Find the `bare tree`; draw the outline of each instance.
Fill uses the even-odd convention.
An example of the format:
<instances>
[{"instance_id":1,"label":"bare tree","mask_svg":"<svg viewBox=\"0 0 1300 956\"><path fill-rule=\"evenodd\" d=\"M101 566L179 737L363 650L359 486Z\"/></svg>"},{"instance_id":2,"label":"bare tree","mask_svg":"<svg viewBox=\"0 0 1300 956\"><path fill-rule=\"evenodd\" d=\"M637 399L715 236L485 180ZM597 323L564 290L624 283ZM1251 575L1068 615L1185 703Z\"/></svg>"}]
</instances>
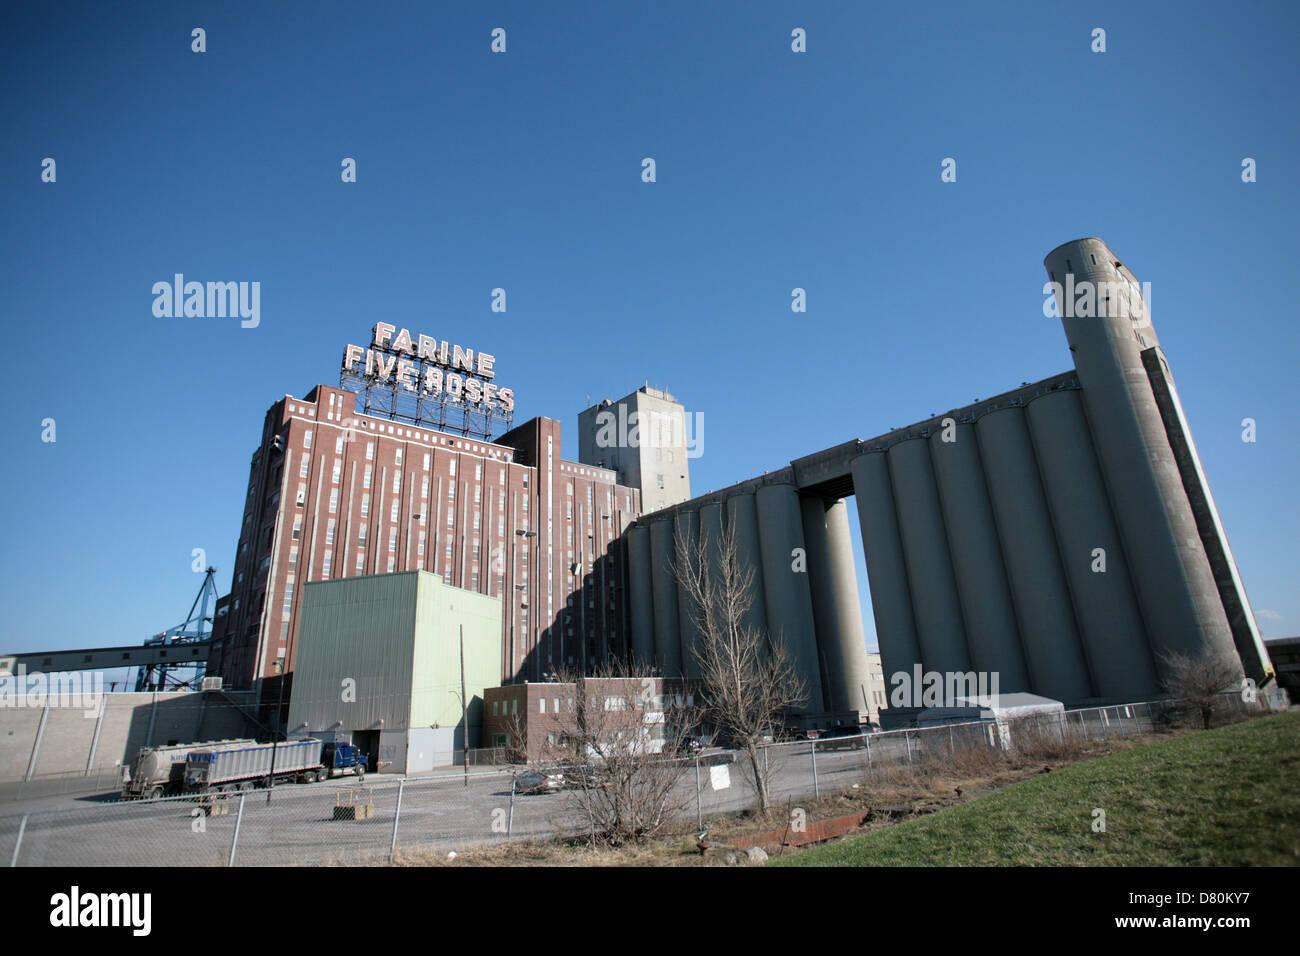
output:
<instances>
[{"instance_id":1,"label":"bare tree","mask_svg":"<svg viewBox=\"0 0 1300 956\"><path fill-rule=\"evenodd\" d=\"M1240 688L1244 672L1239 662L1231 656L1208 650L1199 657L1170 652L1163 655L1161 659L1166 673L1162 683L1172 698L1187 702L1199 712L1205 730L1210 728L1218 696Z\"/></svg>"},{"instance_id":2,"label":"bare tree","mask_svg":"<svg viewBox=\"0 0 1300 956\"><path fill-rule=\"evenodd\" d=\"M585 824L592 843L616 846L643 841L659 832L688 803L688 794L679 785L687 766L674 755L692 721L663 696L661 680L648 667L614 665L600 667L594 674L560 673L556 697L540 726L542 762L550 772L562 774L570 807Z\"/></svg>"},{"instance_id":3,"label":"bare tree","mask_svg":"<svg viewBox=\"0 0 1300 956\"><path fill-rule=\"evenodd\" d=\"M754 569L741 563L734 527L728 526L715 544L677 538L673 571L699 635L697 644L686 652L694 654L701 676L702 714L726 740L744 754L744 770L755 786L759 812L765 815L770 807L770 768L762 756L762 744L777 734L788 711L807 700L806 688L783 641L752 625L750 613L754 596Z\"/></svg>"}]
</instances>

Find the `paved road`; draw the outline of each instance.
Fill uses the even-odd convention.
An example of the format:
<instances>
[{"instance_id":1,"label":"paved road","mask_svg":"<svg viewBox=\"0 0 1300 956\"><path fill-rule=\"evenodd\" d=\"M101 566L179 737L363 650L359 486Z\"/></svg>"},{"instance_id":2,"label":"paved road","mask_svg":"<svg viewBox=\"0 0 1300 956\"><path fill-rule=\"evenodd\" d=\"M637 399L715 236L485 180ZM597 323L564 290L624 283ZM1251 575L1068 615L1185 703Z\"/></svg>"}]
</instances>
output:
<instances>
[{"instance_id":1,"label":"paved road","mask_svg":"<svg viewBox=\"0 0 1300 956\"><path fill-rule=\"evenodd\" d=\"M229 800L227 814L207 816L189 798L120 802L112 794L34 797L0 805L0 863L10 862L24 814L27 818L18 865L98 866L103 865L227 865L238 818L237 865L358 863L386 859L392 839L399 781L386 776L380 781L371 776L359 792L352 777L321 783L277 787L268 806L266 791L249 791L241 820L237 813L238 797ZM404 784L397 833L398 850L438 853L507 840L507 826L515 839L578 831L582 827L571 800L562 793L515 797L512 820L509 772L484 770L470 773L468 787L460 774L408 778ZM813 792L812 763L808 745L771 749L774 802L797 799ZM703 816L751 807L753 793L738 765L727 766L730 787L714 791L709 766L701 766L699 802ZM864 779L868 761L862 751L842 750L817 753L818 782L822 789L844 788ZM684 820L696 816L696 773L688 763L678 791ZM334 820L334 806L357 798L373 807L373 815L363 820ZM884 747L873 750L874 763L888 758Z\"/></svg>"}]
</instances>

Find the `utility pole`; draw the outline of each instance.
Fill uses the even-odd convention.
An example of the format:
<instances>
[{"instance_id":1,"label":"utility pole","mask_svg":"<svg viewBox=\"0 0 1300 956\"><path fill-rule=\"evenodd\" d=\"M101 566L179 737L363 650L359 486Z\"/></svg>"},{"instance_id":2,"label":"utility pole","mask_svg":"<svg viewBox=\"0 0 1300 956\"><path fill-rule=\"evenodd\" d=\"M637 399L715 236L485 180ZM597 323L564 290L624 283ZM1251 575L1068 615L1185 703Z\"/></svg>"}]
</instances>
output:
<instances>
[{"instance_id":1,"label":"utility pole","mask_svg":"<svg viewBox=\"0 0 1300 956\"><path fill-rule=\"evenodd\" d=\"M272 743L272 757L268 782L267 805L271 803L274 780L275 765L278 742L278 736L282 735L280 730L284 690L284 665L283 658L279 658L274 662L279 678L279 698L275 718L275 732Z\"/></svg>"},{"instance_id":2,"label":"utility pole","mask_svg":"<svg viewBox=\"0 0 1300 956\"><path fill-rule=\"evenodd\" d=\"M469 762L469 727L467 717L467 707L465 677L464 654L463 623L459 626L460 646L460 677L462 712L462 722L464 737L464 786L468 788Z\"/></svg>"}]
</instances>

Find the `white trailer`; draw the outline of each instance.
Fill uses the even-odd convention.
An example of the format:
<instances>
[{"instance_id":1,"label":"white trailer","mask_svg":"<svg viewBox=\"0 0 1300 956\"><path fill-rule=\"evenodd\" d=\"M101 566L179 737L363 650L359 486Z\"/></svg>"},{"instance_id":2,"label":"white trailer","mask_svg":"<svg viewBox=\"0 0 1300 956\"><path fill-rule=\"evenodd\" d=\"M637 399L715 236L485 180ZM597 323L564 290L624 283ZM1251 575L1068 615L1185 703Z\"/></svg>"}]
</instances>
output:
<instances>
[{"instance_id":1,"label":"white trailer","mask_svg":"<svg viewBox=\"0 0 1300 956\"><path fill-rule=\"evenodd\" d=\"M206 792L212 790L247 789L268 780L273 770L276 781L306 782L325 778L327 772L322 762L322 741L313 737L291 741L221 748L190 753L185 763L184 792Z\"/></svg>"}]
</instances>

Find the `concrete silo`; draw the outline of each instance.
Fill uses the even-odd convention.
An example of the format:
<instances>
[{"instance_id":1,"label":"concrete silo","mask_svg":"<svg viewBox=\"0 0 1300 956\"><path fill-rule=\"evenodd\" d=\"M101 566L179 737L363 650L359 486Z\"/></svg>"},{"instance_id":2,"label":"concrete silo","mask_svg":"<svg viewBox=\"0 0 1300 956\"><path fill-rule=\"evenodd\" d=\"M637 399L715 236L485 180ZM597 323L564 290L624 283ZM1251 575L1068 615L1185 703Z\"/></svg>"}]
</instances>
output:
<instances>
[{"instance_id":1,"label":"concrete silo","mask_svg":"<svg viewBox=\"0 0 1300 956\"><path fill-rule=\"evenodd\" d=\"M892 445L887 452L906 568L912 595L918 642L925 670L947 673L965 673L971 670L960 606L938 494L926 439L917 437L904 440Z\"/></svg>"},{"instance_id":2,"label":"concrete silo","mask_svg":"<svg viewBox=\"0 0 1300 956\"><path fill-rule=\"evenodd\" d=\"M1132 572L1137 597L1158 666L1167 652L1199 656L1208 651L1236 656L1234 642L1220 596L1142 358L1142 352L1159 345L1135 276L1100 239L1088 238L1067 243L1050 252L1044 261L1053 289L1082 389L1088 422Z\"/></svg>"},{"instance_id":3,"label":"concrete silo","mask_svg":"<svg viewBox=\"0 0 1300 956\"><path fill-rule=\"evenodd\" d=\"M935 475L964 624L969 657L974 671L998 675L998 689L1004 693L1028 691L1030 687L1000 545L974 426L950 420L929 438L931 460Z\"/></svg>"},{"instance_id":4,"label":"concrete silo","mask_svg":"<svg viewBox=\"0 0 1300 956\"><path fill-rule=\"evenodd\" d=\"M755 499L760 539L767 620L772 641L783 642L796 670L805 682L808 697L800 710L805 713L822 712L825 707L818 660L810 590L806 570L796 570L796 553L805 551L798 495L793 484L773 483L760 486L755 493Z\"/></svg>"},{"instance_id":5,"label":"concrete silo","mask_svg":"<svg viewBox=\"0 0 1300 956\"><path fill-rule=\"evenodd\" d=\"M655 658L654 603L650 529L642 525L635 525L628 530L628 548L629 608L633 660L642 665L653 665Z\"/></svg>"}]
</instances>

